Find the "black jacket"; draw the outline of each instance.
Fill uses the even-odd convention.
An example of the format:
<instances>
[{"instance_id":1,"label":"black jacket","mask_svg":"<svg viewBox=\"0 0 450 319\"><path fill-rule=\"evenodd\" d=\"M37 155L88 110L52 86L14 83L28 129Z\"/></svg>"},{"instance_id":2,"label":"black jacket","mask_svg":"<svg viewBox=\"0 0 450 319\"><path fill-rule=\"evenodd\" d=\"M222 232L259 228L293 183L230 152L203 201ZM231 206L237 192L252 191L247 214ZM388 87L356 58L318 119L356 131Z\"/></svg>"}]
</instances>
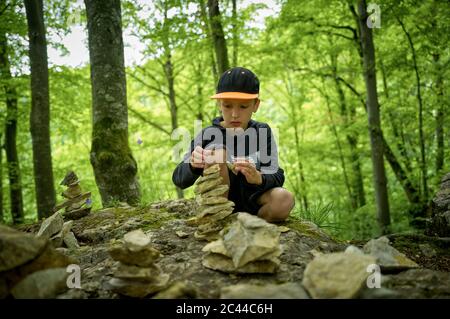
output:
<instances>
[{"instance_id":1,"label":"black jacket","mask_svg":"<svg viewBox=\"0 0 450 319\"><path fill-rule=\"evenodd\" d=\"M175 185L183 189L193 185L196 180L202 173L203 169L193 168L189 163L189 159L194 148L199 145L203 148L207 149L215 147L226 147L229 161L231 162L231 156L244 156L251 157L254 161L258 170L262 172L262 185L249 184L240 172L237 176L240 184L252 193L260 194L274 187L281 187L284 183L285 178L283 169L278 166L278 156L277 147L271 130L268 124L250 120L246 131L247 137L243 136L238 137L228 134L226 129L219 124L224 118L218 117L213 120L212 125L205 128L202 131L195 139L191 141L190 148L183 158L182 162L178 164L173 173L172 180Z\"/></svg>"}]
</instances>

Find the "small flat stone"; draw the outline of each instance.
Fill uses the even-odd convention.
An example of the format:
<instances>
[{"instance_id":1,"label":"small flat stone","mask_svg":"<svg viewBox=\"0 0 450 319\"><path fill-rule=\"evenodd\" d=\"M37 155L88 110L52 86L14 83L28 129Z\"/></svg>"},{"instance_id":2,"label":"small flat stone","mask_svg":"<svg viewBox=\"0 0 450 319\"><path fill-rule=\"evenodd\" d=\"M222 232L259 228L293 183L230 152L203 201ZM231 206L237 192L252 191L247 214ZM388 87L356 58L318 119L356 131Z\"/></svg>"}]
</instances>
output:
<instances>
[{"instance_id":1,"label":"small flat stone","mask_svg":"<svg viewBox=\"0 0 450 319\"><path fill-rule=\"evenodd\" d=\"M148 295L153 294L162 290L166 288L168 282L170 277L168 274L161 274L156 281L151 283L128 280L117 278L112 278L108 283L108 288L113 291L126 296L138 298L143 298Z\"/></svg>"},{"instance_id":2,"label":"small flat stone","mask_svg":"<svg viewBox=\"0 0 450 319\"><path fill-rule=\"evenodd\" d=\"M260 260L251 262L241 267L235 267L231 258L226 257L220 254L209 253L203 257L202 261L202 265L207 268L224 272L229 273L245 274L246 273L275 273L279 265L279 260L276 261L272 260Z\"/></svg>"},{"instance_id":3,"label":"small flat stone","mask_svg":"<svg viewBox=\"0 0 450 319\"><path fill-rule=\"evenodd\" d=\"M162 273L159 267L155 265L152 265L148 267L141 267L119 263L116 268L114 272L114 277L117 278L131 280L135 280L143 282L149 282L154 280Z\"/></svg>"},{"instance_id":4,"label":"small flat stone","mask_svg":"<svg viewBox=\"0 0 450 319\"><path fill-rule=\"evenodd\" d=\"M281 233L289 232L291 229L289 227L283 226L279 226L278 229Z\"/></svg>"},{"instance_id":5,"label":"small flat stone","mask_svg":"<svg viewBox=\"0 0 450 319\"><path fill-rule=\"evenodd\" d=\"M225 184L221 185L220 185L209 191L201 194L202 198L215 197L222 195L227 191L229 190L229 186Z\"/></svg>"},{"instance_id":6,"label":"small flat stone","mask_svg":"<svg viewBox=\"0 0 450 319\"><path fill-rule=\"evenodd\" d=\"M181 231L177 231L175 232L176 234L179 238L186 238L190 235L188 233Z\"/></svg>"},{"instance_id":7,"label":"small flat stone","mask_svg":"<svg viewBox=\"0 0 450 319\"><path fill-rule=\"evenodd\" d=\"M220 166L217 164L215 164L203 170L203 175L207 175L212 174L218 172L220 172Z\"/></svg>"},{"instance_id":8,"label":"small flat stone","mask_svg":"<svg viewBox=\"0 0 450 319\"><path fill-rule=\"evenodd\" d=\"M57 212L47 218L43 221L39 230L37 234L38 237L50 238L52 235L56 234L61 231L63 226L64 222L63 218L60 213Z\"/></svg>"},{"instance_id":9,"label":"small flat stone","mask_svg":"<svg viewBox=\"0 0 450 319\"><path fill-rule=\"evenodd\" d=\"M208 215L199 219L199 224L202 224L216 222L225 218L232 214L233 210L233 208L231 207L226 209L225 209L214 214L210 215Z\"/></svg>"},{"instance_id":10,"label":"small flat stone","mask_svg":"<svg viewBox=\"0 0 450 319\"><path fill-rule=\"evenodd\" d=\"M235 206L234 202L230 201L227 201L226 203L208 206L203 206L200 208L198 216L201 217L203 217L207 215L211 215L230 208Z\"/></svg>"},{"instance_id":11,"label":"small flat stone","mask_svg":"<svg viewBox=\"0 0 450 319\"><path fill-rule=\"evenodd\" d=\"M150 237L145 234L141 229L139 229L129 232L124 235L124 243L126 247L132 251L140 251L140 250L145 248L146 246L150 244Z\"/></svg>"},{"instance_id":12,"label":"small flat stone","mask_svg":"<svg viewBox=\"0 0 450 319\"><path fill-rule=\"evenodd\" d=\"M73 232L69 231L66 235L65 233L63 240L65 245L70 249L75 249L80 247L76 238Z\"/></svg>"},{"instance_id":13,"label":"small flat stone","mask_svg":"<svg viewBox=\"0 0 450 319\"><path fill-rule=\"evenodd\" d=\"M160 252L154 248L149 245L142 249L138 251L132 251L120 244L116 244L110 247L108 251L111 256L114 260L119 261L125 264L131 265L135 265L143 267L147 267L152 265L160 256Z\"/></svg>"},{"instance_id":14,"label":"small flat stone","mask_svg":"<svg viewBox=\"0 0 450 319\"><path fill-rule=\"evenodd\" d=\"M213 205L220 204L228 202L228 200L227 198L223 196L211 197L205 197L197 196L196 201L200 206L207 205Z\"/></svg>"},{"instance_id":15,"label":"small flat stone","mask_svg":"<svg viewBox=\"0 0 450 319\"><path fill-rule=\"evenodd\" d=\"M220 172L218 172L211 174L202 176L197 180L196 184L200 184L206 181L214 179L218 179L220 176Z\"/></svg>"},{"instance_id":16,"label":"small flat stone","mask_svg":"<svg viewBox=\"0 0 450 319\"><path fill-rule=\"evenodd\" d=\"M213 189L217 186L221 185L223 183L223 179L220 177L221 178L209 180L199 184L196 184L194 191L195 194L202 194L207 192Z\"/></svg>"}]
</instances>

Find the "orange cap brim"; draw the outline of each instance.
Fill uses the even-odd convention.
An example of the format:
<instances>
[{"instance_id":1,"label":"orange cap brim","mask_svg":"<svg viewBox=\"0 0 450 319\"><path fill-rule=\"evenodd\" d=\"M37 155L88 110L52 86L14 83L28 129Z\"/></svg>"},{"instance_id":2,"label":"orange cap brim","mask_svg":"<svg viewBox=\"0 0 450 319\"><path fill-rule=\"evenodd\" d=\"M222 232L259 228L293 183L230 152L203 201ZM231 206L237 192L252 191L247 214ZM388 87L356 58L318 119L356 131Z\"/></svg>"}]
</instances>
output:
<instances>
[{"instance_id":1,"label":"orange cap brim","mask_svg":"<svg viewBox=\"0 0 450 319\"><path fill-rule=\"evenodd\" d=\"M257 94L253 94L238 92L221 92L223 93L218 93L210 97L210 98L215 99L254 99L258 98L259 95Z\"/></svg>"}]
</instances>

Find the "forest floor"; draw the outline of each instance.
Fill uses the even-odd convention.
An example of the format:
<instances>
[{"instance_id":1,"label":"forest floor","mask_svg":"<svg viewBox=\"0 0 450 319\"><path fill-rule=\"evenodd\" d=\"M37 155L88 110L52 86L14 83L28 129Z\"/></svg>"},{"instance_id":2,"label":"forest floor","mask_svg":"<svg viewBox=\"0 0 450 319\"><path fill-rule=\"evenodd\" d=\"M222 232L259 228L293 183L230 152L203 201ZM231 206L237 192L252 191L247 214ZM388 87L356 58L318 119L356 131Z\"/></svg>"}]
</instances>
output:
<instances>
[{"instance_id":1,"label":"forest floor","mask_svg":"<svg viewBox=\"0 0 450 319\"><path fill-rule=\"evenodd\" d=\"M283 249L280 266L276 274L249 274L245 275L227 274L202 267L203 247L206 243L193 238L195 227L187 225L186 219L195 215L195 202L191 200L169 200L137 208L108 208L94 212L74 222L72 229L81 247L77 249L63 249L65 254L78 260L83 272L82 281L82 289L73 289L59 296L59 298L119 298L120 296L108 290L107 283L112 278L114 262L109 255L108 249L112 241L122 239L124 234L135 229L141 229L150 236L152 245L161 252L162 256L157 262L164 272L170 275L172 283L183 283L184 287L191 287L188 297L201 298L219 298L224 287L240 284L262 285L286 283L302 283L305 268L317 255L343 251L351 244L362 247L366 242L343 242L334 239L312 223L292 219L278 225L288 227L289 231L282 233L280 239ZM398 234L390 236L391 245L417 263L421 267L400 272L383 274L385 290L365 289L358 298L450 298L450 255L449 242L421 235ZM37 233L40 223L18 227L23 231ZM177 236L181 232L188 235L183 237ZM174 298L187 296L174 295Z\"/></svg>"}]
</instances>

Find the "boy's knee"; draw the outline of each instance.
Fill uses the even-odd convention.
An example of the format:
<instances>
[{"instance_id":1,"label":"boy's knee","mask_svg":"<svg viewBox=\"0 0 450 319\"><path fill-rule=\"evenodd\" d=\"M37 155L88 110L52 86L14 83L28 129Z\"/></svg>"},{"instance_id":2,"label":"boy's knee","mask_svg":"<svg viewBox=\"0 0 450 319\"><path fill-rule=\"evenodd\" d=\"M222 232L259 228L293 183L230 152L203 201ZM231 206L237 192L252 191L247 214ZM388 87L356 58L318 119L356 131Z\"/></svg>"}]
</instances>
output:
<instances>
[{"instance_id":1,"label":"boy's knee","mask_svg":"<svg viewBox=\"0 0 450 319\"><path fill-rule=\"evenodd\" d=\"M279 220L285 220L289 215L295 205L295 198L293 194L287 190L281 187L276 190L276 193L273 194L275 198L274 199L274 205L271 206L274 207L273 211L274 215L273 217L278 219Z\"/></svg>"}]
</instances>

